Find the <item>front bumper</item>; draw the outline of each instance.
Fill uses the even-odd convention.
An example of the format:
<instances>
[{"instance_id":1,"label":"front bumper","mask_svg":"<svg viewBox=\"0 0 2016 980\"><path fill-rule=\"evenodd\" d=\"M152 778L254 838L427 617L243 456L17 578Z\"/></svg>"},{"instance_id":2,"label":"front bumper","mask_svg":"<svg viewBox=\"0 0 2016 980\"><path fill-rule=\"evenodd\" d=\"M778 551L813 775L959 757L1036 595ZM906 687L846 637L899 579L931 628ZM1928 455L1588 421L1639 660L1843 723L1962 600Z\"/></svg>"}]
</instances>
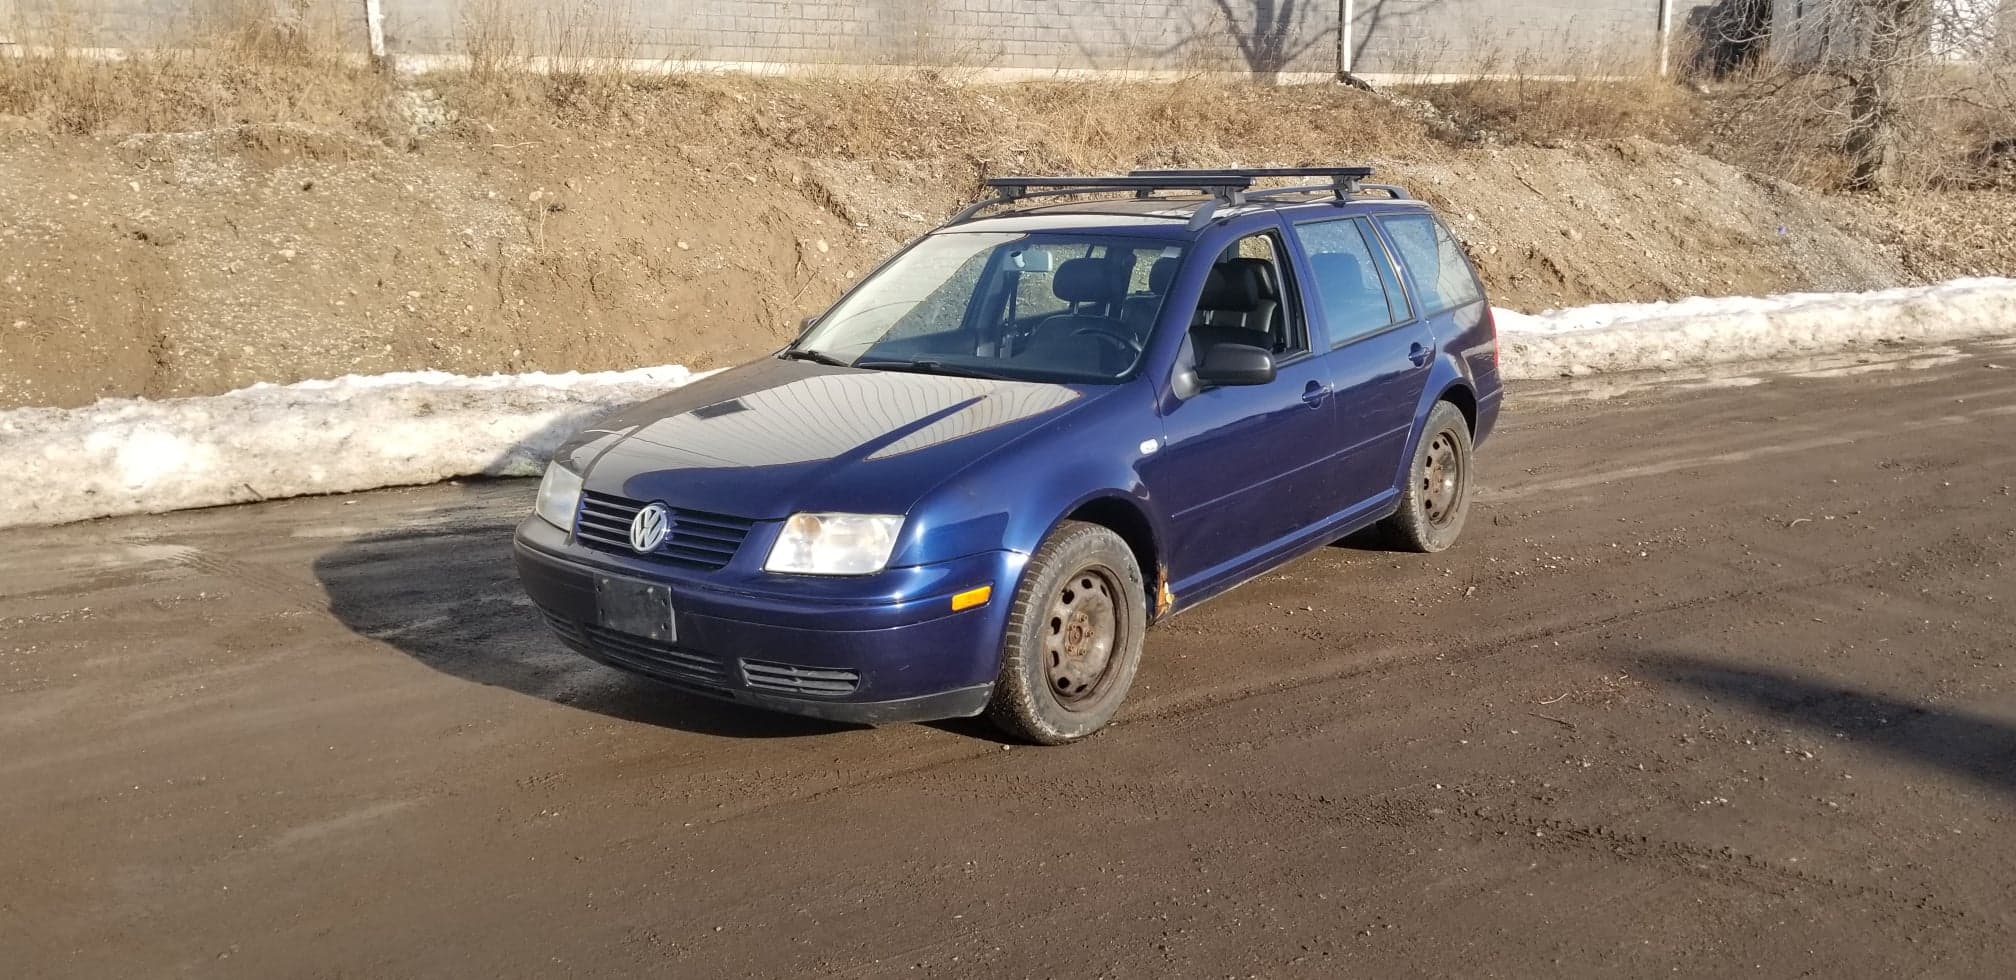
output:
<instances>
[{"instance_id":1,"label":"front bumper","mask_svg":"<svg viewBox=\"0 0 2016 980\"><path fill-rule=\"evenodd\" d=\"M513 551L522 584L549 623L571 648L601 662L694 692L775 710L844 722L875 724L977 715L985 708L996 675L1010 598L1025 556L1010 552L989 552L940 564L847 579L709 574L580 547L566 533L533 516L519 527ZM601 627L595 586L598 574L669 585L677 639L664 643ZM949 608L952 594L991 584L994 593L987 605L955 613Z\"/></svg>"}]
</instances>

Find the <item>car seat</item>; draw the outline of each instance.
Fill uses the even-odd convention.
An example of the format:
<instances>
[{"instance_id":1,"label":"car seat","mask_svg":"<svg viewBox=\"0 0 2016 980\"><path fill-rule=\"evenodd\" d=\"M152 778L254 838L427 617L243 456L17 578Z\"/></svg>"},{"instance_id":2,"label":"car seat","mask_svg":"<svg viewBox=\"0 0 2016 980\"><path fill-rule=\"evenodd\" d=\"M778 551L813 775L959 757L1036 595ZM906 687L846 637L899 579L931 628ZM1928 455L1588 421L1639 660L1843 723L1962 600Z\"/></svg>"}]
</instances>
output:
<instances>
[{"instance_id":1,"label":"car seat","mask_svg":"<svg viewBox=\"0 0 2016 980\"><path fill-rule=\"evenodd\" d=\"M1287 335L1269 260L1255 258L1239 258L1220 261L1210 271L1193 320L1191 335L1201 354L1204 347L1220 343L1234 343L1257 347L1277 354L1287 351Z\"/></svg>"}]
</instances>

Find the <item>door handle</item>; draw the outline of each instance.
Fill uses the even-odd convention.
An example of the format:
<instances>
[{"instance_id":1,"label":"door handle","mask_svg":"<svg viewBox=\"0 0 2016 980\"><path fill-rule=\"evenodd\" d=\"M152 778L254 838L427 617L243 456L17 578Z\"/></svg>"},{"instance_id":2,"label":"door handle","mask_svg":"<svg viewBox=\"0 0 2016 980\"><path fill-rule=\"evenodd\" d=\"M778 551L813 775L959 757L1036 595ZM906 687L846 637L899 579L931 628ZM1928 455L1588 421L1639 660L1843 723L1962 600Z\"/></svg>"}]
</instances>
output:
<instances>
[{"instance_id":1,"label":"door handle","mask_svg":"<svg viewBox=\"0 0 2016 980\"><path fill-rule=\"evenodd\" d=\"M1425 366L1432 357L1433 351L1431 347L1427 347L1417 342L1411 345L1408 356L1411 363L1417 367Z\"/></svg>"},{"instance_id":2,"label":"door handle","mask_svg":"<svg viewBox=\"0 0 2016 980\"><path fill-rule=\"evenodd\" d=\"M1318 408L1330 392L1329 386L1313 380L1306 385L1302 395L1302 401L1311 408Z\"/></svg>"}]
</instances>

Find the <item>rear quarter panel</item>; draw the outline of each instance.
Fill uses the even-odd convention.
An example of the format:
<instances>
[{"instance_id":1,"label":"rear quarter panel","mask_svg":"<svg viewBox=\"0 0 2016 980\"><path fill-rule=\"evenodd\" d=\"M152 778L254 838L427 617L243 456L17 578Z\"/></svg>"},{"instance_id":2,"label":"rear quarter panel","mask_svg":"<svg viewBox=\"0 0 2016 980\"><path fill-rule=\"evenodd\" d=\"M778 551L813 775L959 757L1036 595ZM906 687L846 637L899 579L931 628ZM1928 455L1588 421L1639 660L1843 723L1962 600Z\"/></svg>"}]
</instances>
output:
<instances>
[{"instance_id":1,"label":"rear quarter panel","mask_svg":"<svg viewBox=\"0 0 2016 980\"><path fill-rule=\"evenodd\" d=\"M1428 321L1437 340L1437 355L1416 411L1416 428L1403 459L1412 460L1423 421L1436 402L1450 395L1455 388L1467 389L1476 409L1473 443L1481 444L1494 428L1503 392L1498 365L1498 340L1487 289L1468 253L1468 247L1447 223L1422 206L1386 209L1381 216L1430 214L1462 248L1464 262L1476 284L1481 301L1429 316ZM1418 304L1421 291L1417 283L1417 272L1401 260L1401 252L1381 224L1381 234L1387 237L1387 249L1398 263L1413 301Z\"/></svg>"}]
</instances>

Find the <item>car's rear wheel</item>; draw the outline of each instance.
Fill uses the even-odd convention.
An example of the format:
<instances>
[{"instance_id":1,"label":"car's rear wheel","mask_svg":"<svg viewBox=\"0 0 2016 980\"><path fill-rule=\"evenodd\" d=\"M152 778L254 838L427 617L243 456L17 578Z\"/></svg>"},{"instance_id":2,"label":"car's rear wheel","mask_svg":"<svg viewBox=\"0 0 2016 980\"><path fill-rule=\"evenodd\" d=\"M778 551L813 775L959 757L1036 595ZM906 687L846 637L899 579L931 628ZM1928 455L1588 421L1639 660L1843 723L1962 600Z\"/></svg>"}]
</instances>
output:
<instances>
[{"instance_id":1,"label":"car's rear wheel","mask_svg":"<svg viewBox=\"0 0 2016 980\"><path fill-rule=\"evenodd\" d=\"M1411 465L1398 510L1381 527L1395 546L1426 553L1440 552L1455 544L1467 517L1471 479L1472 442L1467 420L1455 405L1439 401L1430 412Z\"/></svg>"},{"instance_id":2,"label":"car's rear wheel","mask_svg":"<svg viewBox=\"0 0 2016 980\"><path fill-rule=\"evenodd\" d=\"M1014 597L1004 641L1001 668L988 709L990 719L1011 736L1041 744L1061 744L1084 738L1105 726L1117 712L1138 669L1146 623L1147 600L1140 569L1125 541L1099 525L1067 521L1051 532L1028 563Z\"/></svg>"}]
</instances>

